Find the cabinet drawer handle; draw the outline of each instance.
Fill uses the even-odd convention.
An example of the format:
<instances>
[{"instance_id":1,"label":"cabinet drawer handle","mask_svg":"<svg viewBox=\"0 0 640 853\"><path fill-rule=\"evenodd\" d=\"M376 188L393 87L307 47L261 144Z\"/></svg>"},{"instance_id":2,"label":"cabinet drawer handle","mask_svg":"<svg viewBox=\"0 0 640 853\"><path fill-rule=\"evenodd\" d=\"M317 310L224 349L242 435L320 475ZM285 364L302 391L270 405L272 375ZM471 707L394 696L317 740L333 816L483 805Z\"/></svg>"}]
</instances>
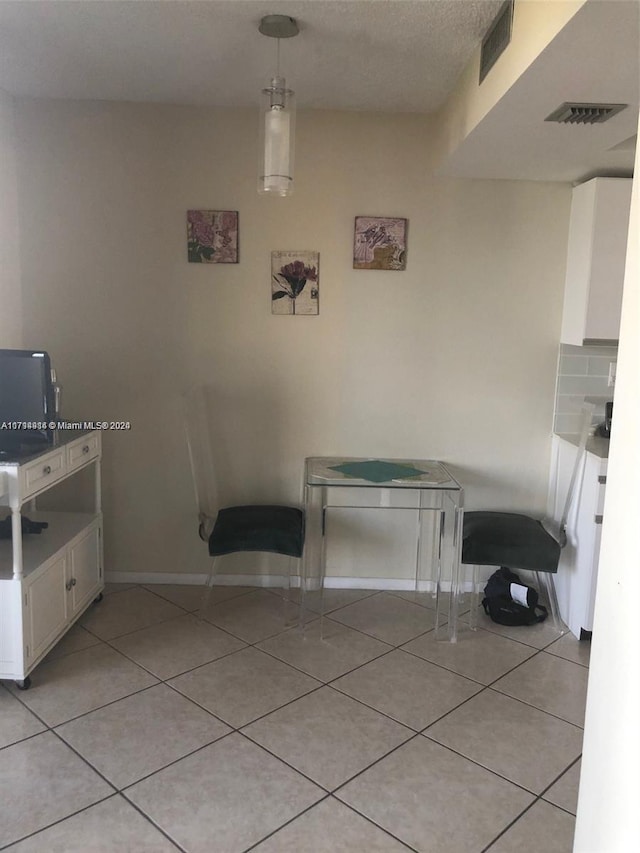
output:
<instances>
[{"instance_id":1,"label":"cabinet drawer handle","mask_svg":"<svg viewBox=\"0 0 640 853\"><path fill-rule=\"evenodd\" d=\"M602 525L603 521L603 515L598 514L594 516L594 520L596 525Z\"/></svg>"},{"instance_id":2,"label":"cabinet drawer handle","mask_svg":"<svg viewBox=\"0 0 640 853\"><path fill-rule=\"evenodd\" d=\"M65 585L66 590L69 591L77 584L77 580L75 578L71 578Z\"/></svg>"},{"instance_id":3,"label":"cabinet drawer handle","mask_svg":"<svg viewBox=\"0 0 640 853\"><path fill-rule=\"evenodd\" d=\"M43 473L44 475L48 475L50 474L52 470L50 465L47 465L43 467Z\"/></svg>"},{"instance_id":4,"label":"cabinet drawer handle","mask_svg":"<svg viewBox=\"0 0 640 853\"><path fill-rule=\"evenodd\" d=\"M85 445L84 447L83 445L82 452L84 454L88 454L90 450L90 449L89 445Z\"/></svg>"},{"instance_id":5,"label":"cabinet drawer handle","mask_svg":"<svg viewBox=\"0 0 640 853\"><path fill-rule=\"evenodd\" d=\"M606 484L606 475L599 475L598 478L598 483L601 484Z\"/></svg>"}]
</instances>

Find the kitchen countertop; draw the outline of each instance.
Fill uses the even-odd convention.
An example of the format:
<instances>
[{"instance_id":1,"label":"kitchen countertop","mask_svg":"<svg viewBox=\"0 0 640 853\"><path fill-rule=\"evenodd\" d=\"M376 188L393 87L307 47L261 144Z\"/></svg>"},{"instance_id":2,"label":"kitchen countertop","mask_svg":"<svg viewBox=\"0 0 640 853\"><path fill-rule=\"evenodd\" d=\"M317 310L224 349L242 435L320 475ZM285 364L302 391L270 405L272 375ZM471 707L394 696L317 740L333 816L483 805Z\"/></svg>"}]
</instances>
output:
<instances>
[{"instance_id":1,"label":"kitchen countertop","mask_svg":"<svg viewBox=\"0 0 640 853\"><path fill-rule=\"evenodd\" d=\"M591 453L597 457L603 459L608 459L609 449L609 439L595 436L588 436L586 448L587 452ZM575 434L559 433L555 433L560 438L577 447L579 444L579 435Z\"/></svg>"}]
</instances>

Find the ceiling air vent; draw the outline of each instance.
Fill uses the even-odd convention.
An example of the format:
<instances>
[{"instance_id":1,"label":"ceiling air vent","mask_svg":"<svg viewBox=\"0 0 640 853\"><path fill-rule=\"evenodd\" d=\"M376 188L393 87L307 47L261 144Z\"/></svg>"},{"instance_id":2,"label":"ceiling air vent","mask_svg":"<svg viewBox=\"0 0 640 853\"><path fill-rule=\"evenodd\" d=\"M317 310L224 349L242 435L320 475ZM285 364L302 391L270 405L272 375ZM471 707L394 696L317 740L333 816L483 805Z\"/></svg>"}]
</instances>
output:
<instances>
[{"instance_id":1,"label":"ceiling air vent","mask_svg":"<svg viewBox=\"0 0 640 853\"><path fill-rule=\"evenodd\" d=\"M479 83L481 83L511 40L514 0L505 0L501 8L482 41L480 63Z\"/></svg>"},{"instance_id":2,"label":"ceiling air vent","mask_svg":"<svg viewBox=\"0 0 640 853\"><path fill-rule=\"evenodd\" d=\"M545 120L559 123L570 124L595 124L604 122L627 107L627 104L576 103L564 103L551 113Z\"/></svg>"}]
</instances>

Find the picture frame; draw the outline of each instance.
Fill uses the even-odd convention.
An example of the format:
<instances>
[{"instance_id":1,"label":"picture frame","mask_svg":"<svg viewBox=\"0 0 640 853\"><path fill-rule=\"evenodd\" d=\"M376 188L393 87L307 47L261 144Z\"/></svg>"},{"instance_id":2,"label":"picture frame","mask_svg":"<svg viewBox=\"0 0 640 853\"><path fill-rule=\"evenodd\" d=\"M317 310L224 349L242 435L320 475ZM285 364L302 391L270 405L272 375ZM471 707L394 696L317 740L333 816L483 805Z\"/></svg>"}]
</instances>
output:
<instances>
[{"instance_id":1,"label":"picture frame","mask_svg":"<svg viewBox=\"0 0 640 853\"><path fill-rule=\"evenodd\" d=\"M213 264L222 263L238 263L239 216L238 211L220 210L194 210L187 210L187 236L188 262Z\"/></svg>"},{"instance_id":2,"label":"picture frame","mask_svg":"<svg viewBox=\"0 0 640 853\"><path fill-rule=\"evenodd\" d=\"M402 271L406 269L407 233L408 220L406 218L390 217L356 216L354 230L353 269L382 270Z\"/></svg>"},{"instance_id":3,"label":"picture frame","mask_svg":"<svg viewBox=\"0 0 640 853\"><path fill-rule=\"evenodd\" d=\"M292 251L271 251L271 294L272 314L285 315L319 315L319 251Z\"/></svg>"}]
</instances>

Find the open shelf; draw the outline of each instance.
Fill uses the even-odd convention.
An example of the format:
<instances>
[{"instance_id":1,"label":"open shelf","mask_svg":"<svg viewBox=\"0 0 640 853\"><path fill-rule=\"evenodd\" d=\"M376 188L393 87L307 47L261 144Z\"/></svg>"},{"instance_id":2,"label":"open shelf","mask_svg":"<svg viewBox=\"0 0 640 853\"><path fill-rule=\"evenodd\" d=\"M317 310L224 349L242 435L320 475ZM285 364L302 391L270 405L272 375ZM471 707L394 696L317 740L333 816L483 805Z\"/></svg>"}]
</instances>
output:
<instances>
[{"instance_id":1,"label":"open shelf","mask_svg":"<svg viewBox=\"0 0 640 853\"><path fill-rule=\"evenodd\" d=\"M24 513L31 521L47 521L49 526L39 534L24 534L22 538L23 552L23 571L25 577L67 546L74 538L101 517L96 513L63 512L55 511L28 511ZM0 580L10 580L13 576L12 539L2 539L0 543Z\"/></svg>"}]
</instances>

